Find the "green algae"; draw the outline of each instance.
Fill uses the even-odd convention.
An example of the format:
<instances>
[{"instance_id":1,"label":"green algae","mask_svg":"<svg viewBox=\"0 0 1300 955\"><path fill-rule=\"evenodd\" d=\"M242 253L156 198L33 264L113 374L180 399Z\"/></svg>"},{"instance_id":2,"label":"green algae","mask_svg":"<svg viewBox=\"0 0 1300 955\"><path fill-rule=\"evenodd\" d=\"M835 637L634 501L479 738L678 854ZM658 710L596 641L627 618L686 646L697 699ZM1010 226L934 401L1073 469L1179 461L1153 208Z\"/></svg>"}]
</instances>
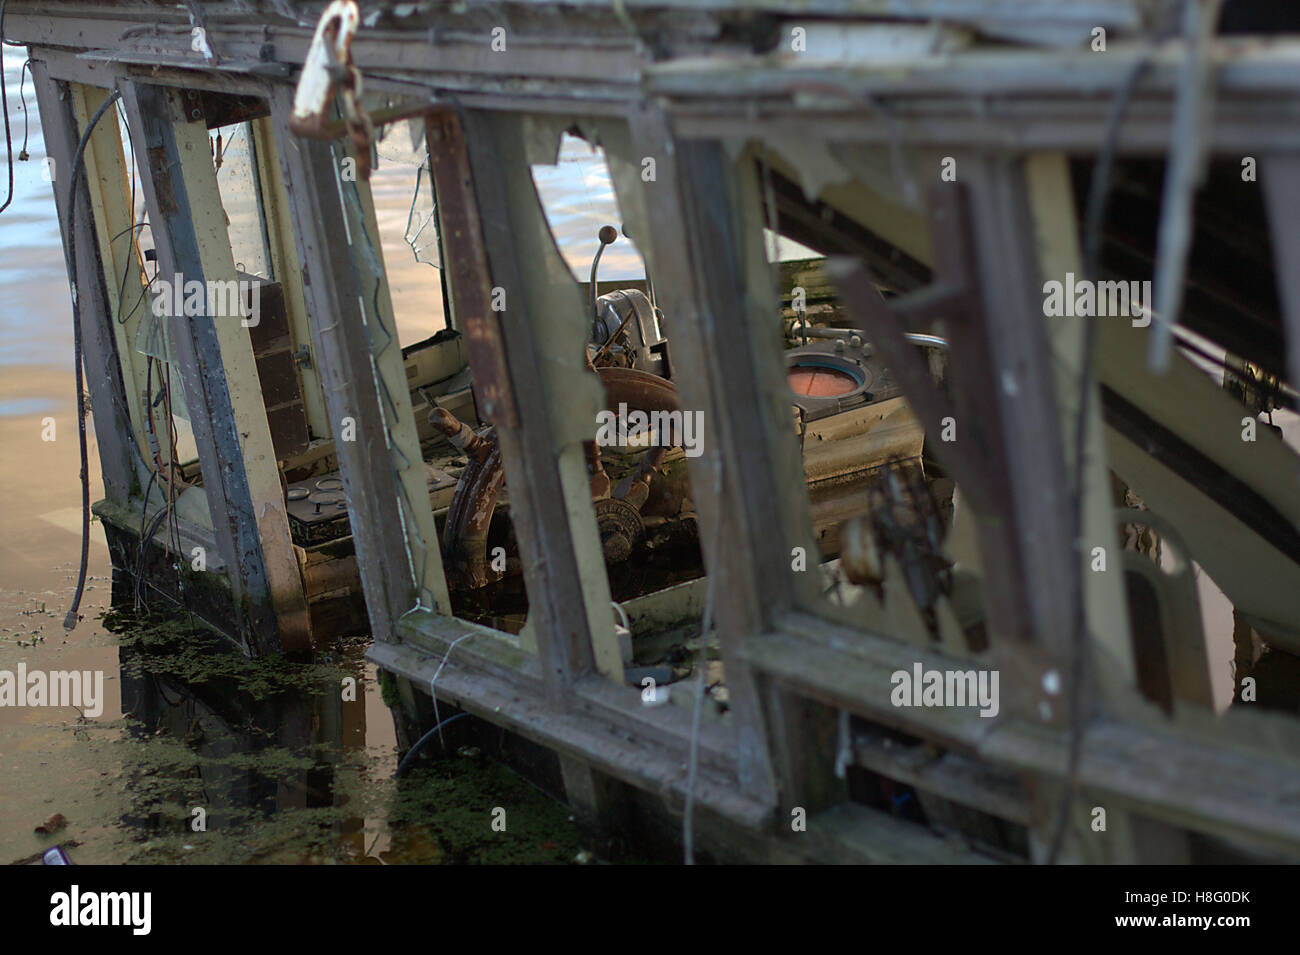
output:
<instances>
[{"instance_id":1,"label":"green algae","mask_svg":"<svg viewBox=\"0 0 1300 955\"><path fill-rule=\"evenodd\" d=\"M190 686L221 681L233 682L233 690L257 701L284 693L316 694L330 691L344 676L355 674L331 663L297 663L277 654L251 659L232 651L228 643L194 619L154 615L134 615L119 611L109 611L102 618L105 628L118 635L119 647L140 652L124 655L123 670L133 676L151 675L168 677Z\"/></svg>"},{"instance_id":2,"label":"green algae","mask_svg":"<svg viewBox=\"0 0 1300 955\"><path fill-rule=\"evenodd\" d=\"M341 643L315 663L276 658L248 660L191 618L106 613L102 623L117 641L124 717L110 720L58 719L41 724L63 764L61 790L44 801L69 816L68 839L79 843L73 861L160 864L339 863L569 863L582 849L568 810L493 759L455 754L421 764L399 780L392 776L397 761L390 725L370 728L359 714L396 695L395 680L364 665L364 641ZM341 700L340 681L350 675L365 689L354 703ZM24 854L46 845L32 835ZM349 737L342 727L360 722Z\"/></svg>"}]
</instances>

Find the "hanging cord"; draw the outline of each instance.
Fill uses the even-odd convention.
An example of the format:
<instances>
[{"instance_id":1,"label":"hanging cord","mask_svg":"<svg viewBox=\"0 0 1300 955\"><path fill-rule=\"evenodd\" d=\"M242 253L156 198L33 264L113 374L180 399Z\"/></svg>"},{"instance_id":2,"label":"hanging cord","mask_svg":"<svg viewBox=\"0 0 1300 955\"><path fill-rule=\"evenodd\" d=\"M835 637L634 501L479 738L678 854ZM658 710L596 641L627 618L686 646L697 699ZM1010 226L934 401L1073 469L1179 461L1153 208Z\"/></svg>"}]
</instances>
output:
<instances>
[{"instance_id":1,"label":"hanging cord","mask_svg":"<svg viewBox=\"0 0 1300 955\"><path fill-rule=\"evenodd\" d=\"M1151 62L1151 49L1150 45L1139 57L1117 93L1108 118L1105 137L1090 184L1085 213L1083 244L1083 270L1085 278L1095 281L1099 271L1103 228L1121 125L1134 91ZM1078 773L1084 729L1082 688L1086 677L1088 640L1087 615L1081 577L1075 582L1079 590L1075 621L1072 633L1068 709L1069 736L1067 760L1068 775L1054 824L1046 864L1055 865L1063 847L1071 809L1078 786ZM1073 507L1073 538L1075 548L1082 547L1084 495L1084 457L1086 449L1088 413L1094 377L1093 358L1096 341L1096 322L1090 321L1085 324L1075 429Z\"/></svg>"},{"instance_id":2,"label":"hanging cord","mask_svg":"<svg viewBox=\"0 0 1300 955\"><path fill-rule=\"evenodd\" d=\"M138 537L139 542L144 541L144 534L147 518L148 504L154 485L158 478L157 472L151 469L150 478L143 495ZM134 610L139 613L143 604L141 589L142 568L143 564L142 549L138 542L134 580Z\"/></svg>"},{"instance_id":3,"label":"hanging cord","mask_svg":"<svg viewBox=\"0 0 1300 955\"><path fill-rule=\"evenodd\" d=\"M178 436L172 404L172 387L170 375L170 362L166 362L163 371L165 377L167 422L170 442L169 472L169 532L172 537L172 549L175 557L174 566L178 593L183 591L183 577L180 570L182 559L182 544L177 503L180 492L189 486L184 480L183 474L178 476Z\"/></svg>"},{"instance_id":4,"label":"hanging cord","mask_svg":"<svg viewBox=\"0 0 1300 955\"><path fill-rule=\"evenodd\" d=\"M478 635L475 631L461 635L448 645L443 658L429 683L429 689L434 712L435 730L440 731L443 726L450 722L452 718L445 721L440 720L439 715L437 698L435 688L437 680L444 668L452 652L460 642ZM445 748L445 740L439 732L440 740Z\"/></svg>"},{"instance_id":5,"label":"hanging cord","mask_svg":"<svg viewBox=\"0 0 1300 955\"><path fill-rule=\"evenodd\" d=\"M30 71L30 58L24 61L20 74L20 101L23 114L23 143L18 156L19 161L26 161L29 157L27 151L29 127L28 117L29 113L25 99L25 81Z\"/></svg>"},{"instance_id":6,"label":"hanging cord","mask_svg":"<svg viewBox=\"0 0 1300 955\"><path fill-rule=\"evenodd\" d=\"M14 162L7 97L7 84L3 79L3 48L4 44L3 27L7 0L0 0L0 106L3 110L3 119L7 152L8 187L6 200L0 207L0 214L12 203L14 188Z\"/></svg>"},{"instance_id":7,"label":"hanging cord","mask_svg":"<svg viewBox=\"0 0 1300 955\"><path fill-rule=\"evenodd\" d=\"M80 450L82 497L82 539L78 582L71 606L64 620L65 630L70 631L75 628L78 618L77 612L84 592L88 564L90 509L86 415L84 391L83 346L79 316L80 308L76 273L75 250L77 185L84 168L84 151L97 123L120 96L120 91L114 90L95 112L83 133L74 156L67 203L67 241L65 245L65 257L73 309L74 353ZM0 0L0 24L3 18L3 5L7 0ZM6 135L8 130L6 110Z\"/></svg>"},{"instance_id":8,"label":"hanging cord","mask_svg":"<svg viewBox=\"0 0 1300 955\"><path fill-rule=\"evenodd\" d=\"M721 555L724 520L720 511L717 516L715 545L711 553L713 565L709 570L705 604L701 624L701 650L702 658L696 683L694 707L688 759L688 771L683 818L683 852L685 865L694 865L693 817L695 788L698 769L698 741L702 712L704 707L707 663L707 636L712 628L715 587ZM722 460L718 458L714 475L714 502L722 502Z\"/></svg>"}]
</instances>

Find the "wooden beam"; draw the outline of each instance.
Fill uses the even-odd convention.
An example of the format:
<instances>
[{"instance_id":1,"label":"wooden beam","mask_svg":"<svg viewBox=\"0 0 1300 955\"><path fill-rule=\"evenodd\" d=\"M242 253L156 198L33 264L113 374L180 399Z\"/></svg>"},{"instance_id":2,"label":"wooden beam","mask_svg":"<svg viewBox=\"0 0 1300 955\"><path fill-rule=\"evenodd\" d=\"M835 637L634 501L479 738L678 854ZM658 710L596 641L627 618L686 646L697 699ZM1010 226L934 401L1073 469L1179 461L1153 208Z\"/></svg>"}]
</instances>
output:
<instances>
[{"instance_id":1,"label":"wooden beam","mask_svg":"<svg viewBox=\"0 0 1300 955\"><path fill-rule=\"evenodd\" d=\"M799 96L814 109L827 105L859 112L870 98L934 98L960 92L984 98L1016 97L1045 98L1064 95L1104 111L1139 58L1149 58L1150 66L1141 86L1142 96L1161 98L1166 115L1181 84L1181 73L1187 54L1186 43L1172 40L1151 53L1141 44L1118 44L1103 56L1085 47L1072 50L975 46L945 55L922 55L909 60L863 61L782 62L758 55L721 58L708 56L678 57L658 62L646 70L644 81L648 94L712 105L728 99L770 100L772 106L791 105ZM1227 96L1242 92L1265 96L1293 91L1297 72L1295 39L1289 38L1261 46L1256 39L1244 36L1219 38L1209 58L1220 90Z\"/></svg>"},{"instance_id":2,"label":"wooden beam","mask_svg":"<svg viewBox=\"0 0 1300 955\"><path fill-rule=\"evenodd\" d=\"M511 514L523 561L531 622L549 691L558 703L566 697L570 685L590 672L600 672L622 683L622 664L613 627L614 619L582 445L593 434L600 397L598 380L584 371L582 337L567 338L565 331L585 329L580 292L556 251L528 168L521 119L468 112L462 118L468 162L464 176L444 177L438 186L445 216L457 214L447 204L465 202L464 178L472 168L473 192L486 250L494 296L498 289L505 309L485 317L508 328L501 338L509 373L499 411L504 416L513 405L519 422L514 428L503 419L496 427L511 500ZM465 316L482 295L467 300L467 281L452 297ZM475 255L471 234L460 229L469 244L459 252L449 243L449 255ZM475 364L475 375L492 380L492 369ZM440 148L457 149L454 139L443 137ZM461 266L453 265L452 276L463 277Z\"/></svg>"},{"instance_id":3,"label":"wooden beam","mask_svg":"<svg viewBox=\"0 0 1300 955\"><path fill-rule=\"evenodd\" d=\"M920 790L935 794L954 803L1026 826L1030 824L1031 809L1015 773L998 769L967 754L951 751L936 754L932 746L904 747L882 736L858 733L853 738L854 764Z\"/></svg>"},{"instance_id":4,"label":"wooden beam","mask_svg":"<svg viewBox=\"0 0 1300 955\"><path fill-rule=\"evenodd\" d=\"M755 326L779 329L779 307L774 298L770 310L750 300L740 238L732 207L733 175L720 146L707 145L678 150L662 112L644 107L631 115L630 130L634 156L654 158L657 177L644 183L642 200L650 230L637 241L650 246L659 303L672 320L673 375L684 409L701 411L708 435L699 457L688 459L692 495L699 517L701 544L714 598L714 615L737 729L739 776L748 791L776 800L777 784L762 694L740 649L748 634L760 633L777 609L791 602L789 530L772 514L772 500L792 501L779 487L802 487L804 478L792 432L787 398L783 416L772 408L772 373L778 370L784 387L784 365L775 335L754 334ZM773 413L789 440L780 458L770 444L765 413ZM751 183L751 216L760 209ZM806 504L801 514L811 526Z\"/></svg>"},{"instance_id":5,"label":"wooden beam","mask_svg":"<svg viewBox=\"0 0 1300 955\"><path fill-rule=\"evenodd\" d=\"M813 859L829 864L864 865L991 865L997 861L990 856L981 854L963 845L961 841L944 839L925 826L893 818L885 813L860 805L848 803L832 808L809 818L807 833L790 835L791 842L804 848Z\"/></svg>"},{"instance_id":6,"label":"wooden beam","mask_svg":"<svg viewBox=\"0 0 1300 955\"><path fill-rule=\"evenodd\" d=\"M297 245L297 254L305 275L303 287L307 311L311 317L312 348L324 389L324 396L349 504L349 515L373 636L380 641L393 639L393 623L416 604L418 591L399 501L398 480L387 438L389 424L381 404L363 308L363 285L349 239L353 227L343 204L339 175L341 155L334 144L298 138L288 128L293 91L278 87L272 98L272 119ZM355 440L340 439L345 426L354 431ZM422 542L436 552L436 538Z\"/></svg>"},{"instance_id":7,"label":"wooden beam","mask_svg":"<svg viewBox=\"0 0 1300 955\"><path fill-rule=\"evenodd\" d=\"M947 188L968 189L971 201L965 222L935 220L936 239L947 230L965 231L965 254L974 256L981 314L949 317L945 324L951 348L951 376L957 403L957 439L982 443L994 469L985 476L1000 488L1004 509L981 520L981 562L988 601L990 634L1009 703L1038 718L1058 724L1065 716L1066 700L1047 686L1067 687L1075 633L1081 612L1083 566L1078 558L1073 526L1075 475L1067 469L1052 356L1044 324L1039 266L1024 163L1011 158L958 155L959 182ZM961 255L957 244L944 244L939 253L939 273L944 275L943 255ZM1078 697L1084 713L1091 707L1087 689ZM1059 678L1052 684L1043 677L1053 669Z\"/></svg>"},{"instance_id":8,"label":"wooden beam","mask_svg":"<svg viewBox=\"0 0 1300 955\"><path fill-rule=\"evenodd\" d=\"M78 284L78 307L73 319L81 325L83 360L96 423L95 432L106 497L121 504L141 489L135 454L129 444L134 434L112 326L114 310L110 305L107 280L101 262L100 232L96 227L93 198L103 185L87 170L81 179L75 221L69 221L69 190L74 156L80 137L71 90L49 76L42 62L32 61L31 73L41 115L47 155L54 161L56 204L65 246L69 236L75 234ZM105 116L98 129L116 130L115 117Z\"/></svg>"},{"instance_id":9,"label":"wooden beam","mask_svg":"<svg viewBox=\"0 0 1300 955\"><path fill-rule=\"evenodd\" d=\"M185 389L215 535L226 561L237 605L244 608L245 640L250 653L303 649L311 643L305 603L246 328L235 318L205 315L168 317L168 326ZM177 94L153 86L123 83L123 100L138 153L145 157L142 180L162 275L182 275L185 281L234 280L234 268L211 163L205 126L188 122ZM199 232L221 224L216 233Z\"/></svg>"},{"instance_id":10,"label":"wooden beam","mask_svg":"<svg viewBox=\"0 0 1300 955\"><path fill-rule=\"evenodd\" d=\"M542 694L542 668L538 656L525 650L517 638L451 617L420 611L404 616L398 629L401 643L419 650L438 664L446 657L448 667L457 666L513 686L521 697ZM678 748L683 755L692 730L692 713L684 706L644 707L638 694L594 673L572 684L566 709L584 714L593 722L616 727L621 735L667 749ZM732 728L716 720L704 719L697 740L701 763L723 772L735 773L736 759Z\"/></svg>"},{"instance_id":11,"label":"wooden beam","mask_svg":"<svg viewBox=\"0 0 1300 955\"><path fill-rule=\"evenodd\" d=\"M148 482L146 461L149 451L145 436L145 393L148 380L145 358L136 347L136 336L146 315L150 314L148 296L140 293L145 279L138 241L142 230L135 229L129 180L136 172L128 162L118 122L100 121L85 151L86 174L91 184L91 206L94 211L100 256L108 295L107 301L129 417L124 423L127 430L123 440L135 442L141 453L131 455L140 483ZM84 127L109 91L77 84L67 85L79 125Z\"/></svg>"},{"instance_id":12,"label":"wooden beam","mask_svg":"<svg viewBox=\"0 0 1300 955\"><path fill-rule=\"evenodd\" d=\"M304 270L298 260L294 218L286 189L272 119L267 115L252 122L258 177L263 189L262 201L268 241L275 278L282 285L294 345L309 348L311 339L310 322L303 286ZM319 367L314 361L297 367L309 430L316 439L333 438L333 429L325 405Z\"/></svg>"},{"instance_id":13,"label":"wooden beam","mask_svg":"<svg viewBox=\"0 0 1300 955\"><path fill-rule=\"evenodd\" d=\"M1300 790L1300 765L1293 718L1265 713L1238 712L1207 727L1212 714L1175 723L1131 696L1110 701L1125 718L1092 718L1083 737L1079 774L1081 790L1109 798L1115 806L1175 825L1273 847L1300 856L1300 817L1290 804ZM1065 780L1067 732L1009 712L985 719L968 709L893 706L889 694L891 674L920 662L926 670L966 670L973 664L881 637L860 633L802 613L784 617L782 631L747 640L744 654L763 675L789 689L879 723L979 758L992 769L1021 771L1053 784ZM1075 800L1078 807L1096 805L1083 795ZM1043 803L1050 804L1051 788L1046 788Z\"/></svg>"},{"instance_id":14,"label":"wooden beam","mask_svg":"<svg viewBox=\"0 0 1300 955\"><path fill-rule=\"evenodd\" d=\"M457 664L453 655L437 678L438 696L508 730L582 761L614 778L646 790L663 794L677 802L685 798L687 775L683 759L684 739L667 749L643 739L631 747L618 726L594 719L589 712L556 707L541 684L530 691L509 680L489 674L477 673ZM772 819L770 805L754 798L731 774L701 763L695 789L696 804L751 828L766 828ZM367 653L367 658L382 668L410 680L414 686L426 686L441 663L440 658L411 646L376 642Z\"/></svg>"},{"instance_id":15,"label":"wooden beam","mask_svg":"<svg viewBox=\"0 0 1300 955\"><path fill-rule=\"evenodd\" d=\"M1003 97L988 101L984 114L972 117L968 98L955 85L934 99L889 103L894 123L873 122L858 98L813 103L800 96L792 102L751 106L783 123L787 143L819 138L835 144L893 146L902 128L908 144L955 150L991 150L1011 152L1063 151L1072 154L1093 155L1106 134L1108 100L1080 101L1076 95L1062 93ZM1209 135L1212 150L1230 155L1300 149L1300 105L1282 93L1243 93L1220 96L1221 114ZM686 139L744 139L753 135L754 124L740 104L751 102L743 98L701 102L672 99L668 105L678 135ZM1168 103L1156 99L1135 101L1117 138L1118 155L1163 156L1169 141Z\"/></svg>"}]
</instances>

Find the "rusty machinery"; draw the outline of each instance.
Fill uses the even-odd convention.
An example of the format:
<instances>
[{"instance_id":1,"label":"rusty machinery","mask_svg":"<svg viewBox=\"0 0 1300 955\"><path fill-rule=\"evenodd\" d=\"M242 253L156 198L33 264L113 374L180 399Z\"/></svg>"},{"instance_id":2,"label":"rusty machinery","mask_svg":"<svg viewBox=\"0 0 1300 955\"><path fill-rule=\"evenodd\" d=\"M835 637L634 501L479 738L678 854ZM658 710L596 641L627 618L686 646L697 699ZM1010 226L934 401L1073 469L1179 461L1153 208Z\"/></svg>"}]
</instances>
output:
<instances>
[{"instance_id":1,"label":"rusty machinery","mask_svg":"<svg viewBox=\"0 0 1300 955\"><path fill-rule=\"evenodd\" d=\"M596 441L585 442L592 498L605 560L609 564L626 562L638 546L694 541L697 532L685 469L669 459L673 437L659 433L648 438L646 449L627 454L615 449L604 453ZM618 231L607 225L599 233L600 244L592 264L590 286L591 339L585 348L587 370L598 375L605 389L607 411L618 414L622 411L681 413L677 391L670 379L668 341L663 331L663 316L653 301L653 286L647 277L647 291L629 287L598 296L597 269L604 249L618 239ZM504 470L493 427L477 433L444 408L434 408L429 418L434 427L465 453L468 461L460 476L446 518L442 544L453 589L475 590L520 571L510 534L491 526L504 483ZM504 562L489 560L489 537L509 554Z\"/></svg>"},{"instance_id":2,"label":"rusty machinery","mask_svg":"<svg viewBox=\"0 0 1300 955\"><path fill-rule=\"evenodd\" d=\"M670 459L672 439L659 434L639 454L586 442L592 497L605 561L609 565L627 562L638 547L695 541L697 532L688 479L680 459ZM598 294L598 265L606 248L618 240L619 230L605 225L591 268L588 298L590 334L586 349L586 367L602 379L608 411L681 412L676 388L670 380L671 362L663 315L655 303L652 283L648 275L645 290L629 288ZM518 572L517 548L505 523L492 527L504 483L504 468L492 427L477 433L445 409L435 408L430 415L431 424L469 459L459 478L446 519L443 548L453 589L475 590ZM859 329L812 328L804 321L799 333L804 342L786 353L791 399L804 428L820 419L851 412L902 393ZM911 507L923 526L871 517L873 545L882 545L899 559L922 606L930 604L921 594L946 591L945 567L936 564L938 530L932 505ZM867 514L901 514L907 502L929 497L911 484L911 470L889 468L885 477L868 487ZM864 487L864 480L893 459L860 461L858 480L839 482L838 494L857 495ZM918 347L945 347L943 341L918 335ZM495 546L504 547L505 562L488 559Z\"/></svg>"}]
</instances>

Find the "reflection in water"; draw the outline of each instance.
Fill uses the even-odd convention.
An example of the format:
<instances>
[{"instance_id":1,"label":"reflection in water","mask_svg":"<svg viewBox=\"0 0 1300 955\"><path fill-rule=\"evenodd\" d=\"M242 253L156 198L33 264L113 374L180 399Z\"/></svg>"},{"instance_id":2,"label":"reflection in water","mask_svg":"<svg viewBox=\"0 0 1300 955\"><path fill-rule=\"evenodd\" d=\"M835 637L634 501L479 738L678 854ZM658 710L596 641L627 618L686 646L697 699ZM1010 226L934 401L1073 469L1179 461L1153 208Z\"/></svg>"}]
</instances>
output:
<instances>
[{"instance_id":1,"label":"reflection in water","mask_svg":"<svg viewBox=\"0 0 1300 955\"><path fill-rule=\"evenodd\" d=\"M475 748L444 754L394 781L390 746L367 748L367 696L376 694L374 674L363 661L365 640L342 642L312 665L272 658L250 661L208 632L170 615L135 617L114 611L105 621L118 636L124 733L109 745L124 747L121 772L131 800L119 823L130 833L127 861L223 863L384 862L568 862L580 851L567 811ZM507 809L505 832L491 827L495 807ZM385 709L379 719L392 723Z\"/></svg>"}]
</instances>

